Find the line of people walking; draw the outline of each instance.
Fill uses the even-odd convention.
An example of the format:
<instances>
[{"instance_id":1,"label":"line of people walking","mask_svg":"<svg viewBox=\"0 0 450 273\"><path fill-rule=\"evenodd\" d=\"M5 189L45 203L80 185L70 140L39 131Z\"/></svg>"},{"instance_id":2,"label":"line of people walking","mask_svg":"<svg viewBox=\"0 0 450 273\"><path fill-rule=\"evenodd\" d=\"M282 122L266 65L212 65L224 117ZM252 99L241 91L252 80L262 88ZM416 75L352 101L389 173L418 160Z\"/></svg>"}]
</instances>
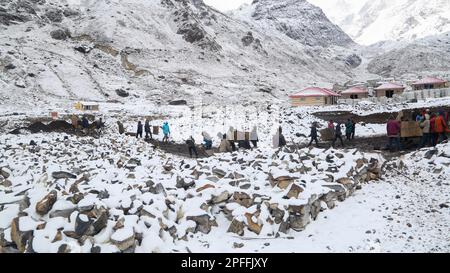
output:
<instances>
[{"instance_id":1,"label":"line of people walking","mask_svg":"<svg viewBox=\"0 0 450 273\"><path fill-rule=\"evenodd\" d=\"M427 109L418 114L413 114L413 120L418 122L423 133L419 146L421 148L427 146L434 146L448 139L447 134L449 133L448 118L448 113L443 111L432 113ZM259 140L256 125L248 135L238 137L238 134L244 134L243 132L239 132L232 127L229 128L228 132L223 134L219 133L218 136L220 143L218 147L219 153L233 152L239 149L248 149L257 148ZM345 122L329 120L327 127L329 133L331 133L332 147L336 148L336 142L339 142L341 147L346 147L346 142L350 142L355 139L356 126L357 124L353 118L349 118ZM402 125L400 117L395 118L391 115L386 124L386 128L388 139L388 148L392 151L396 150L398 151L402 150L401 135ZM141 121L138 121L136 138L142 138L145 131L145 139L153 139L152 127L148 118L143 125ZM313 122L310 128L310 141L308 147L314 143L319 148L319 143L318 122ZM207 151L213 149L213 139L208 132L204 131L201 134L203 141L200 146ZM283 135L281 125L274 137L274 147L282 147L286 145L286 141ZM198 157L199 153L194 139L192 135L186 142L190 156ZM162 143L169 143L171 132L169 124L166 120L159 128L163 131ZM89 122L85 116L80 122L83 128L89 127ZM101 118L98 126L103 126ZM121 130L119 123L119 130L123 131L123 125Z\"/></svg>"},{"instance_id":2,"label":"line of people walking","mask_svg":"<svg viewBox=\"0 0 450 273\"><path fill-rule=\"evenodd\" d=\"M72 125L76 130L81 129L85 134L89 133L91 129L95 128L100 135L102 128L104 128L105 124L102 118L101 117L97 120L96 120L91 123L89 121L86 115L83 115L81 119L80 118L80 117L76 115L72 115L71 117L71 121Z\"/></svg>"},{"instance_id":3,"label":"line of people walking","mask_svg":"<svg viewBox=\"0 0 450 273\"><path fill-rule=\"evenodd\" d=\"M339 121L335 124L333 120L329 120L327 128L332 137L332 147L335 147L336 141L339 140L342 147L346 147L345 146L342 136L343 136L342 129L342 122ZM345 123L345 132L346 140L349 141L353 140L355 137L355 133L356 123L354 119L348 119ZM312 146L313 142L316 144L316 147L319 147L318 134L318 126L317 122L313 122L310 129L310 136L309 134L310 140L308 146Z\"/></svg>"},{"instance_id":4,"label":"line of people walking","mask_svg":"<svg viewBox=\"0 0 450 273\"><path fill-rule=\"evenodd\" d=\"M143 132L145 132L145 139L148 140L153 140L152 127L149 119L146 119L144 126L141 121L138 121L136 134L136 138L143 138ZM163 132L163 137L162 142L165 143L169 143L170 135L171 133L169 124L166 120L161 127L160 125L160 127ZM119 122L118 121L119 127L119 133L123 133L124 131L123 126L124 125Z\"/></svg>"}]
</instances>

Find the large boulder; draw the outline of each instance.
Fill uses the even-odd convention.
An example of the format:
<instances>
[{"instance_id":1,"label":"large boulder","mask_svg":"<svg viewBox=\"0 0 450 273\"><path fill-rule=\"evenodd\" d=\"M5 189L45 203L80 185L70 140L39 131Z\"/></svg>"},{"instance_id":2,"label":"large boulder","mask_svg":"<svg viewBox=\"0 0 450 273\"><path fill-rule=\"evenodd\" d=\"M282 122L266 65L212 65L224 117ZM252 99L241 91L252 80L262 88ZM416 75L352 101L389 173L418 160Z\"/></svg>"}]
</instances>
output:
<instances>
[{"instance_id":1,"label":"large boulder","mask_svg":"<svg viewBox=\"0 0 450 273\"><path fill-rule=\"evenodd\" d=\"M213 204L218 204L226 201L230 198L231 194L227 191L225 191L223 192L217 196L214 196L211 201L212 201Z\"/></svg>"},{"instance_id":2,"label":"large boulder","mask_svg":"<svg viewBox=\"0 0 450 273\"><path fill-rule=\"evenodd\" d=\"M352 68L356 68L361 65L362 61L361 57L355 54L350 54L352 55L347 56L345 60L345 63Z\"/></svg>"},{"instance_id":3,"label":"large boulder","mask_svg":"<svg viewBox=\"0 0 450 273\"><path fill-rule=\"evenodd\" d=\"M91 218L85 214L78 214L78 215L75 222L75 231L76 235L80 237L86 234L90 228L93 222Z\"/></svg>"},{"instance_id":4,"label":"large boulder","mask_svg":"<svg viewBox=\"0 0 450 273\"><path fill-rule=\"evenodd\" d=\"M291 187L289 191L286 196L287 198L288 199L293 198L297 199L300 193L303 192L303 188L302 188L294 183Z\"/></svg>"},{"instance_id":5,"label":"large boulder","mask_svg":"<svg viewBox=\"0 0 450 273\"><path fill-rule=\"evenodd\" d=\"M113 233L111 237L111 243L115 245L119 250L124 251L134 246L135 244L135 234L132 228L122 228Z\"/></svg>"},{"instance_id":6,"label":"large boulder","mask_svg":"<svg viewBox=\"0 0 450 273\"><path fill-rule=\"evenodd\" d=\"M52 31L51 30L50 35L51 37L56 40L66 40L66 39L71 37L71 35L69 31L64 29L57 29Z\"/></svg>"},{"instance_id":7,"label":"large boulder","mask_svg":"<svg viewBox=\"0 0 450 273\"><path fill-rule=\"evenodd\" d=\"M57 200L57 192L54 190L53 190L48 194L43 198L43 199L36 203L36 207L35 208L37 213L43 216L44 215L48 213L52 208L54 204Z\"/></svg>"},{"instance_id":8,"label":"large boulder","mask_svg":"<svg viewBox=\"0 0 450 273\"><path fill-rule=\"evenodd\" d=\"M227 231L227 232L234 233L240 236L243 236L244 234L244 230L245 224L242 222L235 219L234 218L230 225Z\"/></svg>"},{"instance_id":9,"label":"large boulder","mask_svg":"<svg viewBox=\"0 0 450 273\"><path fill-rule=\"evenodd\" d=\"M247 220L247 226L249 230L259 235L262 229L263 224L258 219L255 214L246 213L245 216ZM252 218L256 218L255 220Z\"/></svg>"},{"instance_id":10,"label":"large boulder","mask_svg":"<svg viewBox=\"0 0 450 273\"><path fill-rule=\"evenodd\" d=\"M52 173L52 177L55 179L73 179L77 178L77 176L68 172L60 171L56 172L54 172Z\"/></svg>"},{"instance_id":11,"label":"large boulder","mask_svg":"<svg viewBox=\"0 0 450 273\"><path fill-rule=\"evenodd\" d=\"M19 226L19 217L16 218L14 218L11 224L11 237L12 241L16 244L18 250L23 253L26 249L28 243L33 237L33 230L22 232Z\"/></svg>"},{"instance_id":12,"label":"large boulder","mask_svg":"<svg viewBox=\"0 0 450 273\"><path fill-rule=\"evenodd\" d=\"M130 94L128 94L130 93L122 89L116 89L115 91L118 96L123 97L129 97Z\"/></svg>"},{"instance_id":13,"label":"large boulder","mask_svg":"<svg viewBox=\"0 0 450 273\"><path fill-rule=\"evenodd\" d=\"M9 168L3 167L1 168L0 169L0 175L4 177L5 179L9 178L11 174L11 170Z\"/></svg>"},{"instance_id":14,"label":"large boulder","mask_svg":"<svg viewBox=\"0 0 450 273\"><path fill-rule=\"evenodd\" d=\"M171 101L170 100L169 105L176 106L183 105L187 105L187 101L185 100L173 100L175 101Z\"/></svg>"},{"instance_id":15,"label":"large boulder","mask_svg":"<svg viewBox=\"0 0 450 273\"><path fill-rule=\"evenodd\" d=\"M188 221L191 220L195 222L196 224L195 232L199 232L199 231L205 234L207 234L211 231L211 227L215 226L217 227L218 226L216 221L214 220L216 219L211 219L209 215L205 214L204 215L196 216L189 216L186 218Z\"/></svg>"},{"instance_id":16,"label":"large boulder","mask_svg":"<svg viewBox=\"0 0 450 273\"><path fill-rule=\"evenodd\" d=\"M251 207L253 204L253 200L247 193L241 192L235 192L233 195L233 200L237 203L247 208Z\"/></svg>"}]
</instances>

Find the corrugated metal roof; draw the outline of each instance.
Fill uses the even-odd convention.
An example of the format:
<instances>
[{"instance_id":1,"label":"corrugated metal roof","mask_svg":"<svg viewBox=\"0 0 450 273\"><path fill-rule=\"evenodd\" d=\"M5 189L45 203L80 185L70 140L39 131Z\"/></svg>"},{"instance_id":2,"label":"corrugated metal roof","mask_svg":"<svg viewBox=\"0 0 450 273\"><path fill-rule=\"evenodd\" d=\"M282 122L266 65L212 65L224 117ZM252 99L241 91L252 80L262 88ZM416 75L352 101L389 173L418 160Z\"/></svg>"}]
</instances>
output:
<instances>
[{"instance_id":1,"label":"corrugated metal roof","mask_svg":"<svg viewBox=\"0 0 450 273\"><path fill-rule=\"evenodd\" d=\"M341 94L359 94L368 93L368 90L366 88L360 87L352 87L348 89L341 92Z\"/></svg>"},{"instance_id":2,"label":"corrugated metal roof","mask_svg":"<svg viewBox=\"0 0 450 273\"><path fill-rule=\"evenodd\" d=\"M340 95L330 90L325 88L313 87L309 87L295 94L289 96L290 98L307 97L314 97L321 96L325 97L334 96L340 96Z\"/></svg>"},{"instance_id":3,"label":"corrugated metal roof","mask_svg":"<svg viewBox=\"0 0 450 273\"><path fill-rule=\"evenodd\" d=\"M377 90L382 90L399 89L405 89L405 87L401 85L394 83L385 83L380 86L374 89Z\"/></svg>"},{"instance_id":4,"label":"corrugated metal roof","mask_svg":"<svg viewBox=\"0 0 450 273\"><path fill-rule=\"evenodd\" d=\"M446 83L447 81L438 78L432 77L428 77L421 79L413 83L413 85L418 85L429 84Z\"/></svg>"}]
</instances>

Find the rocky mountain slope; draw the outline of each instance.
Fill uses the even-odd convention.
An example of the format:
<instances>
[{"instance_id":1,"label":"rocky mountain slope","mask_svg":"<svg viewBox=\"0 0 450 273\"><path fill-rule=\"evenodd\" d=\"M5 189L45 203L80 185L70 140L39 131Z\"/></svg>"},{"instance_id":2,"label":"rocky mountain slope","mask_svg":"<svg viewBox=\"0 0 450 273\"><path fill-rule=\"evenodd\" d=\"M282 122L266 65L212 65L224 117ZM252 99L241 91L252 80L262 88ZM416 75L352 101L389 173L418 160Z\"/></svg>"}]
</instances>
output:
<instances>
[{"instance_id":1,"label":"rocky mountain slope","mask_svg":"<svg viewBox=\"0 0 450 273\"><path fill-rule=\"evenodd\" d=\"M310 2L322 8L330 19L339 26L357 42L365 45L369 45L378 42L387 40L400 41L411 41L422 38L427 36L440 34L450 31L450 2L446 0L361 0L357 1L347 0L307 0Z\"/></svg>"},{"instance_id":2,"label":"rocky mountain slope","mask_svg":"<svg viewBox=\"0 0 450 273\"><path fill-rule=\"evenodd\" d=\"M335 54L322 48L311 48L281 34L266 34L207 6L200 0L162 0L144 1L134 0L40 1L23 0L14 2L0 1L0 99L2 104L26 104L33 108L37 101L72 100L119 100L127 96L163 103L175 98L189 99L202 97L204 101L239 101L248 100L271 101L277 98L286 98L286 94L303 87L318 82L332 83L338 80L347 79L351 76L350 67L344 58L336 58ZM319 36L309 38L311 44L323 44ZM342 40L351 43L350 39L338 35L334 41L337 43Z\"/></svg>"},{"instance_id":3,"label":"rocky mountain slope","mask_svg":"<svg viewBox=\"0 0 450 273\"><path fill-rule=\"evenodd\" d=\"M342 30L328 19L321 9L311 4L305 0L285 0L281 1L267 0L254 0L251 5L245 5L232 13L236 17L255 25L268 32L271 29L275 29L280 32L293 39L299 41L303 44L311 46L320 46L325 47L333 45L349 46L353 44L352 39Z\"/></svg>"},{"instance_id":4,"label":"rocky mountain slope","mask_svg":"<svg viewBox=\"0 0 450 273\"><path fill-rule=\"evenodd\" d=\"M376 53L386 51L372 58L367 67L369 72L388 77L395 76L405 76L417 74L420 75L441 75L445 77L449 77L450 65L450 32L443 34L420 39L411 43L394 43L376 44L367 49Z\"/></svg>"}]
</instances>

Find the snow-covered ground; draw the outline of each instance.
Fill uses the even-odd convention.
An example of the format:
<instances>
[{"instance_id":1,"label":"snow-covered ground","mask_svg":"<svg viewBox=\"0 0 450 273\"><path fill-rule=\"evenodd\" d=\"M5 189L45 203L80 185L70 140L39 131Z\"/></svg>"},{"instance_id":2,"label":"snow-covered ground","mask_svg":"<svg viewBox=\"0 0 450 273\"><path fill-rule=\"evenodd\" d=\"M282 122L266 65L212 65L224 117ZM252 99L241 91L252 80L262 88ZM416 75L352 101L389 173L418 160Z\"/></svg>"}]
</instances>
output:
<instances>
[{"instance_id":1,"label":"snow-covered ground","mask_svg":"<svg viewBox=\"0 0 450 273\"><path fill-rule=\"evenodd\" d=\"M128 252L404 252L446 252L450 251L449 228L449 211L450 145L446 144L405 155L387 163L380 153L367 153L353 149L285 149L279 152L271 147L271 138L277 127L281 125L288 141L306 142L310 124L314 121L326 124L311 113L322 111L348 111L363 115L404 109L448 105L448 100L440 99L416 104L313 107L287 109L274 105L262 107L241 106L225 107L200 107L196 110L185 106L158 107L153 105L101 103L101 113L109 127L101 138L78 137L61 133L9 135L4 133L0 134L0 147L4 151L0 157L0 241L3 251L13 251L22 238L29 243L19 247L20 251L52 252L116 252L121 250ZM193 133L199 142L199 132L205 130L214 136L232 126L241 130L257 125L261 140L259 149L215 156L207 159L195 160L171 155L135 138L119 136L115 122L120 119L133 132L137 120L145 116L157 117L151 122L156 125L168 120L172 126L173 140L180 143ZM48 116L48 110L11 109L2 110L0 122L8 120L8 126L24 123L24 118ZM357 136L384 134L385 126L380 123L357 127ZM60 114L70 114L68 103L60 105ZM381 173L381 178L373 173L365 174L367 170ZM297 138L297 132L306 135ZM38 145L29 145L32 140ZM16 116L12 112L23 113Z\"/></svg>"},{"instance_id":2,"label":"snow-covered ground","mask_svg":"<svg viewBox=\"0 0 450 273\"><path fill-rule=\"evenodd\" d=\"M224 234L224 230L217 229L205 236L201 235L195 237L199 241L186 244L192 252L296 252L427 252L442 252L447 253L450 249L450 211L448 207L440 208L441 204L450 205L449 174L448 168L446 179L435 180L422 172L420 176L406 176L396 175L380 182L364 185L362 190L356 192L344 202L338 203L335 209L324 212L301 233L291 233L276 239L270 238L256 238L244 240L232 235ZM245 245L241 248L233 248L234 243ZM218 240L213 238L223 238Z\"/></svg>"}]
</instances>

